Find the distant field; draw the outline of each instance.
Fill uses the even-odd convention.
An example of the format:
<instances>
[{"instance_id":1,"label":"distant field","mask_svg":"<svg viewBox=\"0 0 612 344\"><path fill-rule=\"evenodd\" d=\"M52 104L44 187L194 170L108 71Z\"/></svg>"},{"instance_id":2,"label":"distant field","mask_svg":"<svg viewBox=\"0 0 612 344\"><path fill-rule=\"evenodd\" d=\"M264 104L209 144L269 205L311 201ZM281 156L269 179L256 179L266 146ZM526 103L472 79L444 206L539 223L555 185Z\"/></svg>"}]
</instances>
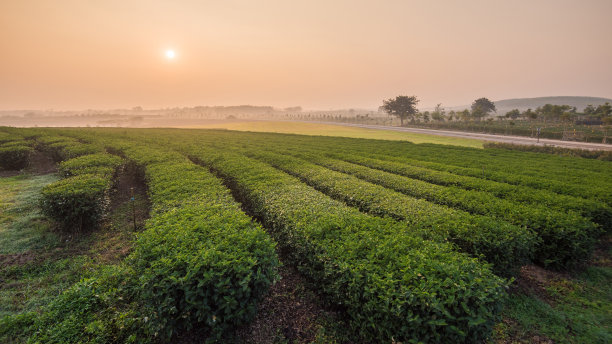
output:
<instances>
[{"instance_id":1,"label":"distant field","mask_svg":"<svg viewBox=\"0 0 612 344\"><path fill-rule=\"evenodd\" d=\"M409 141L415 143L430 143L477 148L483 148L483 142L479 140L457 138L423 134L398 132L378 130L313 123L277 121L245 121L243 122L236 122L216 123L204 125L186 126L190 128L224 129L242 131L283 133L307 135L335 136L342 137L376 139L402 141Z\"/></svg>"}]
</instances>

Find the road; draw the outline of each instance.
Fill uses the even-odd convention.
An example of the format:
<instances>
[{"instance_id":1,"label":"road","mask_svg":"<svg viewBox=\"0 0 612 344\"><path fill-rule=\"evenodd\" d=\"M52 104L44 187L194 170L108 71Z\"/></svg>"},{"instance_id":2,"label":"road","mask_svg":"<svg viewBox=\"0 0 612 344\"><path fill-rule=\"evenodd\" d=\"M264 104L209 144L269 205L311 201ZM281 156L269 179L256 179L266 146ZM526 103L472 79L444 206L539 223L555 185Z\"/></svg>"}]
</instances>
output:
<instances>
[{"instance_id":1,"label":"road","mask_svg":"<svg viewBox=\"0 0 612 344\"><path fill-rule=\"evenodd\" d=\"M416 133L473 139L488 141L527 145L552 146L590 150L601 150L612 151L612 144L589 143L583 142L555 140L553 139L540 139L538 144L537 139L528 137L490 134L466 132L416 128L374 125L343 123L320 121L303 121L309 123L315 123L333 125L357 127L361 128Z\"/></svg>"}]
</instances>

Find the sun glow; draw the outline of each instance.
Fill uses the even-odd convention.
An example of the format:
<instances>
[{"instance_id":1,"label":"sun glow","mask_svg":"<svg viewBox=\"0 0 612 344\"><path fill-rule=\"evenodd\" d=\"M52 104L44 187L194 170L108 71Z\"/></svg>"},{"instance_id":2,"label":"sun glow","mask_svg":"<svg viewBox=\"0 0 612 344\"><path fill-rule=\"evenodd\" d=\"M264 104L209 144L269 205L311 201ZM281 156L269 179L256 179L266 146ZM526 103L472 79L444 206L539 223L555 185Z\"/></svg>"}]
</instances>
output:
<instances>
[{"instance_id":1,"label":"sun glow","mask_svg":"<svg viewBox=\"0 0 612 344\"><path fill-rule=\"evenodd\" d=\"M167 50L165 53L166 58L169 59L174 59L176 55L174 51L175 50Z\"/></svg>"}]
</instances>

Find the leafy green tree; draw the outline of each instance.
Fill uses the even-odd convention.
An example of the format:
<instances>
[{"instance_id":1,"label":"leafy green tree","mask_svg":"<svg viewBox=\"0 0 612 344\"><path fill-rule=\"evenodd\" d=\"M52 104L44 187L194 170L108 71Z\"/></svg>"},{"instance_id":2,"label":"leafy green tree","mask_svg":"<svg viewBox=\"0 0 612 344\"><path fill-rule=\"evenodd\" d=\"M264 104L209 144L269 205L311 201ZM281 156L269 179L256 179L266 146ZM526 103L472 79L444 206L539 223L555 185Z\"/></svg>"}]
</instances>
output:
<instances>
[{"instance_id":1,"label":"leafy green tree","mask_svg":"<svg viewBox=\"0 0 612 344\"><path fill-rule=\"evenodd\" d=\"M584 109L583 113L588 116L594 114L596 110L594 106L591 104L590 104Z\"/></svg>"},{"instance_id":2,"label":"leafy green tree","mask_svg":"<svg viewBox=\"0 0 612 344\"><path fill-rule=\"evenodd\" d=\"M460 119L464 121L468 121L471 117L471 114L469 110L465 109L462 111L460 111L455 114L460 118Z\"/></svg>"},{"instance_id":3,"label":"leafy green tree","mask_svg":"<svg viewBox=\"0 0 612 344\"><path fill-rule=\"evenodd\" d=\"M530 108L527 109L520 115L524 118L531 121L537 119L537 113L535 112Z\"/></svg>"},{"instance_id":4,"label":"leafy green tree","mask_svg":"<svg viewBox=\"0 0 612 344\"><path fill-rule=\"evenodd\" d=\"M431 116L432 120L442 122L445 120L445 113L446 115L444 108L440 105L443 105L440 103L438 104L437 104L434 110L431 114Z\"/></svg>"},{"instance_id":5,"label":"leafy green tree","mask_svg":"<svg viewBox=\"0 0 612 344\"><path fill-rule=\"evenodd\" d=\"M514 109L510 111L508 111L505 115L505 117L514 120L520 117L521 115L520 111L518 109Z\"/></svg>"},{"instance_id":6,"label":"leafy green tree","mask_svg":"<svg viewBox=\"0 0 612 344\"><path fill-rule=\"evenodd\" d=\"M399 95L395 99L391 98L383 101L383 108L385 112L391 115L399 117L401 122L402 127L405 119L409 119L414 120L414 116L418 114L418 110L416 107L419 101L415 96L407 96Z\"/></svg>"},{"instance_id":7,"label":"leafy green tree","mask_svg":"<svg viewBox=\"0 0 612 344\"><path fill-rule=\"evenodd\" d=\"M495 104L488 99L483 97L478 99L473 102L471 107L472 113L472 117L479 120L483 117L485 117L492 112L496 112Z\"/></svg>"}]
</instances>

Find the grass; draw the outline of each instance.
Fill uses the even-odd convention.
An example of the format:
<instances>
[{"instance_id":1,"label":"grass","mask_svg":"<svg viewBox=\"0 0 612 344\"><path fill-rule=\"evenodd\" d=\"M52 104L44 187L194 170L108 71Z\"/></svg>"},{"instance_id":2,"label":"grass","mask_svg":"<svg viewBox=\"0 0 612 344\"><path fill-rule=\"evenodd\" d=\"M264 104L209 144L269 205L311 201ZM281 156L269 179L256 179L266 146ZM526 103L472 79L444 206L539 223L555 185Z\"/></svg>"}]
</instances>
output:
<instances>
[{"instance_id":1,"label":"grass","mask_svg":"<svg viewBox=\"0 0 612 344\"><path fill-rule=\"evenodd\" d=\"M113 210L105 224L98 231L73 237L59 235L53 231L53 224L40 214L38 208L38 196L43 186L56 180L57 176L53 174L35 176L26 174L12 177L0 178L0 318L26 312L39 310L63 291L82 278L88 277L106 264L116 263L125 257L130 249L135 235L132 222L132 205L121 201ZM147 207L146 200L136 199L136 209ZM0 343L11 338L0 338ZM138 221L138 227L142 227L142 222Z\"/></svg>"},{"instance_id":2,"label":"grass","mask_svg":"<svg viewBox=\"0 0 612 344\"><path fill-rule=\"evenodd\" d=\"M539 282L540 293L534 293L528 290L514 291L510 296L503 311L504 321L497 326L494 338L494 343L526 343L551 341L555 343L612 343L612 268L609 264L601 265L594 263L577 272L570 274L549 273L547 277ZM609 247L599 255L599 259L608 262L612 254Z\"/></svg>"},{"instance_id":3,"label":"grass","mask_svg":"<svg viewBox=\"0 0 612 344\"><path fill-rule=\"evenodd\" d=\"M282 121L242 121L240 122L232 122L193 126L189 128L224 129L242 131L283 133L322 136L332 136L402 141L409 141L415 143L429 143L451 145L478 148L483 148L483 141L479 140L414 133L383 130L361 128L337 125L333 125L313 123Z\"/></svg>"},{"instance_id":4,"label":"grass","mask_svg":"<svg viewBox=\"0 0 612 344\"><path fill-rule=\"evenodd\" d=\"M0 254L18 254L30 250L48 248L57 245L59 237L49 231L49 224L39 212L37 206L38 196L42 187L58 179L54 174L40 176L22 175L0 178L0 225Z\"/></svg>"}]
</instances>

